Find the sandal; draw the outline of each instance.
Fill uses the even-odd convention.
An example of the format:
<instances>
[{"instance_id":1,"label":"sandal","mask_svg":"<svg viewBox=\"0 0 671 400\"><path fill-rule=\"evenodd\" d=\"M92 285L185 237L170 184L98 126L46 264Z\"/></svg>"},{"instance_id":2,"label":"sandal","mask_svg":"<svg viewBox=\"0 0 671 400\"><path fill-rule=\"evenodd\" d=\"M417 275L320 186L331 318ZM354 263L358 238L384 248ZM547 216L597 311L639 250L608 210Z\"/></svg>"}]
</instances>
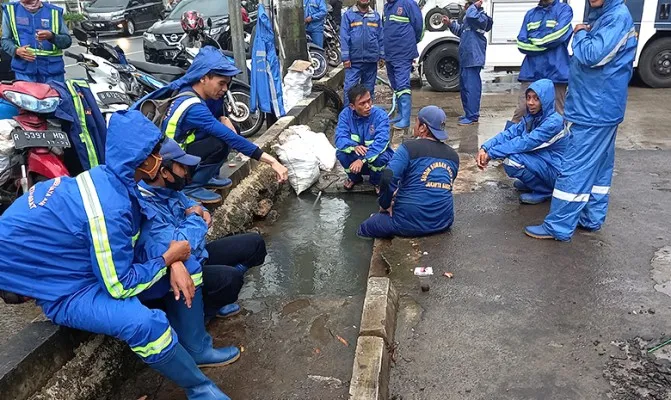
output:
<instances>
[{"instance_id":1,"label":"sandal","mask_svg":"<svg viewBox=\"0 0 671 400\"><path fill-rule=\"evenodd\" d=\"M343 186L346 191L352 190L356 183L353 181L349 179L348 179L344 182Z\"/></svg>"}]
</instances>

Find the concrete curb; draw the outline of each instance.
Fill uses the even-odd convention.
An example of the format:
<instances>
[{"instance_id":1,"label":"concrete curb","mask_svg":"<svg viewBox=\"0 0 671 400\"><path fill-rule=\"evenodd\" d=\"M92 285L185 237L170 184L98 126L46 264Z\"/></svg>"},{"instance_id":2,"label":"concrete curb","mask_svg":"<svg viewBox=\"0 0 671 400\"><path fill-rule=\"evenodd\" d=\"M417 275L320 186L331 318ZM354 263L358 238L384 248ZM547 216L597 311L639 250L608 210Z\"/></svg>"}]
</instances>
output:
<instances>
[{"instance_id":1,"label":"concrete curb","mask_svg":"<svg viewBox=\"0 0 671 400\"><path fill-rule=\"evenodd\" d=\"M74 365L86 363L99 372L88 370L88 375L97 377L95 381L81 383L74 377L67 379L59 377L54 378L58 384L58 391L68 395L58 400L77 400L103 398L119 382L128 377L128 370L134 370L118 365L109 368L86 359L81 361L77 358L90 357L90 353L101 351L106 353L106 360L126 360L124 352L128 347L113 339L102 340L93 336L93 341L88 345L84 342L92 336L84 332L56 326L49 322L34 322L26 327L6 344L0 347L0 391L2 399L24 400L34 396L65 364ZM310 119L325 107L327 101L325 93L315 93L295 106L286 116L280 119L254 142L265 151L270 152L272 145L283 130L292 125L306 124ZM230 176L234 183L233 188L256 169L257 161L249 159L237 166ZM336 90L343 86L344 69L338 68L331 71L328 76L317 82ZM83 342L86 352L77 349Z\"/></svg>"},{"instance_id":2,"label":"concrete curb","mask_svg":"<svg viewBox=\"0 0 671 400\"><path fill-rule=\"evenodd\" d=\"M391 240L375 239L369 269L369 275L363 309L349 392L349 400L387 400L389 396L389 376L391 353L394 347L394 338L398 305L398 295L387 275L391 270L383 255L384 249L391 245Z\"/></svg>"}]
</instances>

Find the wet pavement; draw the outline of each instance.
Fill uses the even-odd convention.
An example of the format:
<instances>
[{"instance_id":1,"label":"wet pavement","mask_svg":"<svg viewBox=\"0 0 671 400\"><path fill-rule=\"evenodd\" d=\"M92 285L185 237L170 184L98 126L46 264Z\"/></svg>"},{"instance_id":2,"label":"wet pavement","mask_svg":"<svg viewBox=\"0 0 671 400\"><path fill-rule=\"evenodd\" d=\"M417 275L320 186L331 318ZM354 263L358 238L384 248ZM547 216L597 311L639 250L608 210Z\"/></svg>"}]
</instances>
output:
<instances>
[{"instance_id":1,"label":"wet pavement","mask_svg":"<svg viewBox=\"0 0 671 400\"><path fill-rule=\"evenodd\" d=\"M626 118L618 133L615 173L608 220L602 231L595 233L578 232L570 243L531 240L523 234L524 226L541 222L550 205L521 206L509 179L495 165L480 173L474 165L473 156L482 142L500 130L512 113L517 99L509 93L483 96L483 115L478 126L456 127L454 117L449 120L450 143L460 152L462 164L455 191L456 222L451 232L422 239L395 239L386 259L392 264L392 278L402 297L397 334L399 345L391 375L390 391L392 399L620 399L671 398L671 384L665 379L669 364L654 358L663 352L642 359L641 354L671 336L671 298L667 294L671 268L669 222L671 218L671 140L665 128L671 91L631 87ZM461 110L457 94L444 94L439 98L422 90L414 98L414 109L432 103L444 107L451 118ZM419 265L435 268L429 292L423 294L411 269ZM638 349L624 343L637 343L637 337L646 339ZM443 275L446 271L455 274L451 280Z\"/></svg>"}]
</instances>

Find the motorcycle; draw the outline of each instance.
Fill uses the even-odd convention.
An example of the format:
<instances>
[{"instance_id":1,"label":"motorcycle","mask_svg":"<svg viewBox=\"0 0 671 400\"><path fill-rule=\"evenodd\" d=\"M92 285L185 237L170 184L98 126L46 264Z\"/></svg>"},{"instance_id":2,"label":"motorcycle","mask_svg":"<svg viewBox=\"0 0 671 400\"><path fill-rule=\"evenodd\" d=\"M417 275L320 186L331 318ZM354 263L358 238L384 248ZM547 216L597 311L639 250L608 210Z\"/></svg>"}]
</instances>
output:
<instances>
[{"instance_id":1,"label":"motorcycle","mask_svg":"<svg viewBox=\"0 0 671 400\"><path fill-rule=\"evenodd\" d=\"M57 121L48 119L48 116L56 110L61 100L58 92L46 84L20 81L15 81L11 83L0 83L0 96L15 105L19 110L19 114L13 117L17 125L10 134L14 149L8 157L8 165L0 174L0 210L4 211L17 197L29 191L33 184L38 182L69 175L65 162L65 150L70 148L71 144L67 133L62 131L60 125ZM31 207L39 205L32 202Z\"/></svg>"},{"instance_id":2,"label":"motorcycle","mask_svg":"<svg viewBox=\"0 0 671 400\"><path fill-rule=\"evenodd\" d=\"M312 42L312 39L310 35L307 35L308 45L308 53L310 57L311 66L313 70L313 80L318 80L327 75L328 69L329 64L327 60L325 50Z\"/></svg>"},{"instance_id":3,"label":"motorcycle","mask_svg":"<svg viewBox=\"0 0 671 400\"><path fill-rule=\"evenodd\" d=\"M328 63L332 67L337 67L342 63L341 46L339 32L333 19L331 12L332 8L329 4L329 12L325 20L324 27L324 42L325 46L324 50Z\"/></svg>"}]
</instances>

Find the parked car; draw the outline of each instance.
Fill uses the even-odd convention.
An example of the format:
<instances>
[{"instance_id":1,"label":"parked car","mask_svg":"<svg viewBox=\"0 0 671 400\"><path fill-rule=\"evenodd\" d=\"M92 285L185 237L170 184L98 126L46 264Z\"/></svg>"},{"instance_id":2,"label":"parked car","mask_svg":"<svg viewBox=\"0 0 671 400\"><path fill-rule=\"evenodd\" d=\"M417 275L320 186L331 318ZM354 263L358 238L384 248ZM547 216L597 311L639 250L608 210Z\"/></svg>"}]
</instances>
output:
<instances>
[{"instance_id":1,"label":"parked car","mask_svg":"<svg viewBox=\"0 0 671 400\"><path fill-rule=\"evenodd\" d=\"M82 24L86 30L94 30L100 32L119 33L123 33L129 36L135 34L137 30L142 30L148 28L156 21L161 18L161 14L164 8L163 0L96 0L84 9L83 15L87 18Z\"/></svg>"},{"instance_id":2,"label":"parked car","mask_svg":"<svg viewBox=\"0 0 671 400\"><path fill-rule=\"evenodd\" d=\"M180 23L180 19L184 12L194 10L202 14L205 19L211 18L213 23L209 34L221 45L222 49L231 49L228 1L224 0L183 0L175 5L173 9L164 20L158 21L143 34L143 48L146 61L156 63L169 63L178 51L177 46L185 35ZM257 9L258 1L243 1L243 14L247 13L248 20L244 28L247 34L251 34L252 27L255 25L258 13Z\"/></svg>"}]
</instances>

